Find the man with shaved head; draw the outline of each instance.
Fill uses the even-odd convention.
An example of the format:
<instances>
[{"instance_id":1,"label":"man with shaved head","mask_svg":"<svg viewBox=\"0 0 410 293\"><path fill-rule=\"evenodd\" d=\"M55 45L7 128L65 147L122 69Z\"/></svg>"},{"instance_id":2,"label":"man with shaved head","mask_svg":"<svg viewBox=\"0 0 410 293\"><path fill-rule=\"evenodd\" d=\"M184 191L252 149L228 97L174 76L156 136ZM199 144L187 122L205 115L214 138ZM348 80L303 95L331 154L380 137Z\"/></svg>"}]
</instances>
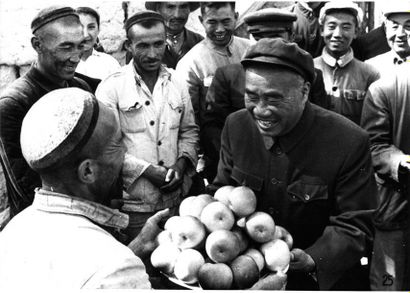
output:
<instances>
[{"instance_id":1,"label":"man with shaved head","mask_svg":"<svg viewBox=\"0 0 410 293\"><path fill-rule=\"evenodd\" d=\"M40 178L27 164L22 157L19 138L22 120L32 105L44 95L52 90L67 87L77 87L91 92L90 86L85 80L74 75L77 66L83 51L84 36L82 26L78 16L72 7L54 6L41 10L33 20L31 24L32 36L31 43L38 56L35 62L27 73L15 81L0 95L0 143L2 154L2 164L5 171L11 216L13 216L32 203L35 188L41 184Z\"/></svg>"}]
</instances>

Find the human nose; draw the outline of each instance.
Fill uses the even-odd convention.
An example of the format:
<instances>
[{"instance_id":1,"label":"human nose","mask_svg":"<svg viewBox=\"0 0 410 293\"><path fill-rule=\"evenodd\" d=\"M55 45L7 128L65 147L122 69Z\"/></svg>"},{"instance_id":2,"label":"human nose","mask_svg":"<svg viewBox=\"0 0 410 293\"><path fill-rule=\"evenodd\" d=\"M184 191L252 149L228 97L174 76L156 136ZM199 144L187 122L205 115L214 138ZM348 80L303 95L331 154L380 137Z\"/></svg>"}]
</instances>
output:
<instances>
[{"instance_id":1,"label":"human nose","mask_svg":"<svg viewBox=\"0 0 410 293\"><path fill-rule=\"evenodd\" d=\"M224 25L222 23L218 23L216 28L216 32L223 32L225 29Z\"/></svg>"},{"instance_id":2,"label":"human nose","mask_svg":"<svg viewBox=\"0 0 410 293\"><path fill-rule=\"evenodd\" d=\"M405 29L403 25L399 25L396 31L396 36L399 37L403 38L403 37L407 36L407 34Z\"/></svg>"},{"instance_id":3,"label":"human nose","mask_svg":"<svg viewBox=\"0 0 410 293\"><path fill-rule=\"evenodd\" d=\"M77 48L79 49L75 49L70 56L70 61L74 63L76 63L80 62L81 57L83 53L83 49L81 48Z\"/></svg>"},{"instance_id":4,"label":"human nose","mask_svg":"<svg viewBox=\"0 0 410 293\"><path fill-rule=\"evenodd\" d=\"M340 27L338 26L334 29L333 34L333 36L336 37L340 37L342 35L342 31Z\"/></svg>"},{"instance_id":5,"label":"human nose","mask_svg":"<svg viewBox=\"0 0 410 293\"><path fill-rule=\"evenodd\" d=\"M254 112L256 114L259 116L267 116L271 113L270 112L266 104L263 100L261 100L255 105Z\"/></svg>"}]
</instances>

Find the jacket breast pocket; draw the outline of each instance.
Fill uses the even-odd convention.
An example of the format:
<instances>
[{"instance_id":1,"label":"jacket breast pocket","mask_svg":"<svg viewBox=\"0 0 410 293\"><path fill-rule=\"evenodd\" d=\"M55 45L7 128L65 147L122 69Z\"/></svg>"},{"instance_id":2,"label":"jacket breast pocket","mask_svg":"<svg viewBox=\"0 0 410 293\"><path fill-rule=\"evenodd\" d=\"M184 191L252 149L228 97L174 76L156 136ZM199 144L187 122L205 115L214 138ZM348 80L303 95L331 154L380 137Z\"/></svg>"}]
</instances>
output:
<instances>
[{"instance_id":1,"label":"jacket breast pocket","mask_svg":"<svg viewBox=\"0 0 410 293\"><path fill-rule=\"evenodd\" d=\"M179 101L175 99L172 99L168 101L169 107L169 125L170 129L172 129L179 128L183 111L183 106L182 101Z\"/></svg>"},{"instance_id":2,"label":"jacket breast pocket","mask_svg":"<svg viewBox=\"0 0 410 293\"><path fill-rule=\"evenodd\" d=\"M287 188L287 192L290 197L292 202L299 202L308 203L317 201L322 200L328 200L328 189L327 185L319 183L313 182L304 182L299 180L291 183Z\"/></svg>"},{"instance_id":3,"label":"jacket breast pocket","mask_svg":"<svg viewBox=\"0 0 410 293\"><path fill-rule=\"evenodd\" d=\"M120 109L120 119L121 127L124 132L131 133L135 133L144 131L146 128L146 123L144 117L144 110L142 106L143 105L136 105L128 108Z\"/></svg>"},{"instance_id":4,"label":"jacket breast pocket","mask_svg":"<svg viewBox=\"0 0 410 293\"><path fill-rule=\"evenodd\" d=\"M261 191L263 186L263 178L260 177L246 172L234 166L231 175L231 179L235 181L238 185L243 185L248 187L255 191Z\"/></svg>"},{"instance_id":5,"label":"jacket breast pocket","mask_svg":"<svg viewBox=\"0 0 410 293\"><path fill-rule=\"evenodd\" d=\"M349 89L343 89L341 95L342 98L341 103L341 114L345 116L353 119L353 121L359 120L358 122L360 122L360 118L362 112L363 102L366 95L366 91L357 90Z\"/></svg>"}]
</instances>

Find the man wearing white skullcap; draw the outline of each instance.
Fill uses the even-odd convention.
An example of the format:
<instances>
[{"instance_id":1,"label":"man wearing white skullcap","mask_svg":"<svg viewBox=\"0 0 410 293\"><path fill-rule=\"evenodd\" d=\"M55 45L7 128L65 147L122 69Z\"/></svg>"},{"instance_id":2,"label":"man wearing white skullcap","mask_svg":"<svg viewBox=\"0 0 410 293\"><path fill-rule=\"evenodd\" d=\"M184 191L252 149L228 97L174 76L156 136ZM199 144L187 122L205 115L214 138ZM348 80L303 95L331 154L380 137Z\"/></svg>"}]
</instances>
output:
<instances>
[{"instance_id":1,"label":"man wearing white skullcap","mask_svg":"<svg viewBox=\"0 0 410 293\"><path fill-rule=\"evenodd\" d=\"M154 240L159 231L158 222L168 214L168 210L160 211L149 219L139 235L127 247L115 239L118 231L128 226L128 216L109 207L112 198L121 194L118 180L124 157L125 148L121 141L122 136L119 124L111 110L96 100L92 94L77 88L66 88L52 91L35 103L24 118L21 133L21 146L23 155L30 167L40 174L42 186L36 190L33 204L13 218L1 233L0 250L0 290L10 288L74 289L85 288L130 288L147 289L151 287L141 258L147 258L154 247Z\"/></svg>"}]
</instances>

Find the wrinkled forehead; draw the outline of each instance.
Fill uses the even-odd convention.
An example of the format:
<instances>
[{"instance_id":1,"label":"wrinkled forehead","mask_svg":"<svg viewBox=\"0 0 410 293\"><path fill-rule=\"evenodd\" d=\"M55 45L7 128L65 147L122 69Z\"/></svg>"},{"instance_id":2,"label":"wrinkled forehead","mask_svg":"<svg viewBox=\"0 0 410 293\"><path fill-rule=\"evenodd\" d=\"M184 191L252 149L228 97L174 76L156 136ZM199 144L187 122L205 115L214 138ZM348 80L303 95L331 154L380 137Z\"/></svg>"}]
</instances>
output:
<instances>
[{"instance_id":1,"label":"wrinkled forehead","mask_svg":"<svg viewBox=\"0 0 410 293\"><path fill-rule=\"evenodd\" d=\"M70 38L73 36L82 36L82 24L78 18L71 16L66 17L58 19L49 23L48 23L37 31L44 36L50 36L56 38Z\"/></svg>"}]
</instances>

